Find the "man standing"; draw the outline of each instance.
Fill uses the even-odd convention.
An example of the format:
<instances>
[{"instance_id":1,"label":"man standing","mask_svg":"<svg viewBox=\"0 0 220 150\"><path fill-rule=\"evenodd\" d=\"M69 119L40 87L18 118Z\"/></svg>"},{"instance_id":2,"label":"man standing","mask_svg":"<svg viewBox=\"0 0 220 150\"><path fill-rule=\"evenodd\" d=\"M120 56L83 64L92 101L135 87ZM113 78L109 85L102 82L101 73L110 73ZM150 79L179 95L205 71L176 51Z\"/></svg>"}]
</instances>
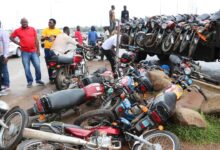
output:
<instances>
[{"instance_id":1,"label":"man standing","mask_svg":"<svg viewBox=\"0 0 220 150\"><path fill-rule=\"evenodd\" d=\"M75 33L75 37L78 43L81 45L83 44L83 39L82 35L80 31L80 26L77 26Z\"/></svg>"},{"instance_id":2,"label":"man standing","mask_svg":"<svg viewBox=\"0 0 220 150\"><path fill-rule=\"evenodd\" d=\"M112 33L115 29L116 24L115 15L115 6L113 5L112 4L111 9L109 12L110 26L109 30L110 32L111 35Z\"/></svg>"},{"instance_id":3,"label":"man standing","mask_svg":"<svg viewBox=\"0 0 220 150\"><path fill-rule=\"evenodd\" d=\"M30 69L30 63L31 61L35 69L36 79L36 83L39 85L44 85L44 84L41 80L40 59L39 61L40 51L39 46L39 42L37 38L37 34L36 30L32 27L28 26L28 21L26 18L22 18L21 21L21 27L17 29L12 33L10 37L11 41L20 46L22 54L21 55L26 77L28 83L27 86L28 88L32 87L33 80L32 75ZM18 41L14 38L18 37L19 39L19 41Z\"/></svg>"},{"instance_id":4,"label":"man standing","mask_svg":"<svg viewBox=\"0 0 220 150\"><path fill-rule=\"evenodd\" d=\"M51 58L51 57L55 55L53 51L50 50L57 35L59 35L61 32L61 30L57 28L55 28L56 22L56 20L54 19L49 19L48 27L49 25L49 27L43 30L42 33L41 41L44 41L44 45L45 59L47 65L48 67L48 63ZM50 68L48 68L49 79L51 83L53 82L52 73L53 70Z\"/></svg>"},{"instance_id":5,"label":"man standing","mask_svg":"<svg viewBox=\"0 0 220 150\"><path fill-rule=\"evenodd\" d=\"M105 41L104 42L102 45L102 48L101 49L103 53L106 57L109 62L110 62L111 66L113 72L115 73L116 69L115 71L116 67L115 66L116 62L115 59L116 53L115 49L117 45L117 35L114 35L112 36ZM119 35L119 44L127 43L128 42L128 38L125 36Z\"/></svg>"},{"instance_id":6,"label":"man standing","mask_svg":"<svg viewBox=\"0 0 220 150\"><path fill-rule=\"evenodd\" d=\"M126 6L124 6L124 9L121 13L121 22L123 23L127 23L125 22L129 21L129 11L128 11Z\"/></svg>"},{"instance_id":7,"label":"man standing","mask_svg":"<svg viewBox=\"0 0 220 150\"><path fill-rule=\"evenodd\" d=\"M96 46L96 44L98 37L97 33L94 26L91 26L91 30L88 34L88 44L92 46Z\"/></svg>"},{"instance_id":8,"label":"man standing","mask_svg":"<svg viewBox=\"0 0 220 150\"><path fill-rule=\"evenodd\" d=\"M8 59L8 57L7 59L8 55L9 49L8 51L9 45L9 38L8 33L1 28L1 21L0 23L0 74L2 74L3 65L7 63ZM7 95L7 93L6 92L2 90L2 79L0 76L0 96Z\"/></svg>"}]
</instances>

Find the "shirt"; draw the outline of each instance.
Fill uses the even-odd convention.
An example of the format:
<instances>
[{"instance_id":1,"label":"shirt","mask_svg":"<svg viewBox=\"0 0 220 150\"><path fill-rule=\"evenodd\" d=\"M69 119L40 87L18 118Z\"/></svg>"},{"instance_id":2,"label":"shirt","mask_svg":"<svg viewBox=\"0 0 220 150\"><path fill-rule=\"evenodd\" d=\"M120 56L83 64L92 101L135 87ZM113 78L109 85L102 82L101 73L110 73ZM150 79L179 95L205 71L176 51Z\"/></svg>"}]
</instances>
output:
<instances>
[{"instance_id":1,"label":"shirt","mask_svg":"<svg viewBox=\"0 0 220 150\"><path fill-rule=\"evenodd\" d=\"M104 33L103 38L104 36L104 41L107 40L110 35L109 31L107 29Z\"/></svg>"},{"instance_id":2,"label":"shirt","mask_svg":"<svg viewBox=\"0 0 220 150\"><path fill-rule=\"evenodd\" d=\"M62 33L58 35L55 40L51 48L51 50L55 50L53 51L57 52L61 54L64 54L67 50L74 49L76 48L76 44L77 44L75 40L66 34L64 33Z\"/></svg>"},{"instance_id":3,"label":"shirt","mask_svg":"<svg viewBox=\"0 0 220 150\"><path fill-rule=\"evenodd\" d=\"M45 37L49 37L49 40L45 40L44 43L44 48L49 49L51 48L54 41L57 35L60 35L58 34L62 33L60 29L56 28L53 29L47 28L42 31L42 36Z\"/></svg>"},{"instance_id":4,"label":"shirt","mask_svg":"<svg viewBox=\"0 0 220 150\"><path fill-rule=\"evenodd\" d=\"M9 47L9 36L7 32L2 29L0 29L0 56L2 56L3 55L6 59L8 57Z\"/></svg>"},{"instance_id":5,"label":"shirt","mask_svg":"<svg viewBox=\"0 0 220 150\"><path fill-rule=\"evenodd\" d=\"M109 12L109 16L110 22L115 22L115 14L114 10L110 10Z\"/></svg>"},{"instance_id":6,"label":"shirt","mask_svg":"<svg viewBox=\"0 0 220 150\"><path fill-rule=\"evenodd\" d=\"M114 45L116 48L117 42L117 35L114 35L112 36L105 41L104 42L102 45L102 48L105 50L111 50ZM120 44L120 39L121 35L119 38L119 42Z\"/></svg>"},{"instance_id":7,"label":"shirt","mask_svg":"<svg viewBox=\"0 0 220 150\"><path fill-rule=\"evenodd\" d=\"M75 36L78 40L78 42L81 46L83 42L83 39L80 31L75 31Z\"/></svg>"},{"instance_id":8,"label":"shirt","mask_svg":"<svg viewBox=\"0 0 220 150\"><path fill-rule=\"evenodd\" d=\"M12 38L18 37L20 41L19 45L21 46L21 50L27 52L35 52L37 50L36 43L37 34L35 29L33 27L29 27L25 28L19 27L21 28L16 29L11 35Z\"/></svg>"},{"instance_id":9,"label":"shirt","mask_svg":"<svg viewBox=\"0 0 220 150\"><path fill-rule=\"evenodd\" d=\"M123 10L121 13L121 19L122 23L124 23L129 20L129 12L127 10Z\"/></svg>"},{"instance_id":10,"label":"shirt","mask_svg":"<svg viewBox=\"0 0 220 150\"><path fill-rule=\"evenodd\" d=\"M98 36L96 32L94 31L90 31L88 35L88 41L89 43L92 42L96 43Z\"/></svg>"}]
</instances>

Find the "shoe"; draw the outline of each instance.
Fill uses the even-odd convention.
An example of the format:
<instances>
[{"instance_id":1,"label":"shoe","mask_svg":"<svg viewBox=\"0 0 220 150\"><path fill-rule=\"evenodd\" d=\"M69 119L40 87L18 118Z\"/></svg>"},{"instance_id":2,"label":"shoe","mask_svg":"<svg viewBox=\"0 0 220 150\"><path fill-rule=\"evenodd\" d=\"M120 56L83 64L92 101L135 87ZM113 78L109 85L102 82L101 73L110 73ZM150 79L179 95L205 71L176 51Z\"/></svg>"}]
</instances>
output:
<instances>
[{"instance_id":1,"label":"shoe","mask_svg":"<svg viewBox=\"0 0 220 150\"><path fill-rule=\"evenodd\" d=\"M8 86L2 86L2 90L9 91L10 89L10 87Z\"/></svg>"},{"instance_id":2,"label":"shoe","mask_svg":"<svg viewBox=\"0 0 220 150\"><path fill-rule=\"evenodd\" d=\"M36 81L36 84L40 86L44 86L45 85L43 81L39 80L40 81Z\"/></svg>"},{"instance_id":3,"label":"shoe","mask_svg":"<svg viewBox=\"0 0 220 150\"><path fill-rule=\"evenodd\" d=\"M27 88L31 88L32 86L32 82L30 82L27 84Z\"/></svg>"},{"instance_id":4,"label":"shoe","mask_svg":"<svg viewBox=\"0 0 220 150\"><path fill-rule=\"evenodd\" d=\"M5 90L1 90L0 92L0 96L5 96L9 94L5 91Z\"/></svg>"}]
</instances>

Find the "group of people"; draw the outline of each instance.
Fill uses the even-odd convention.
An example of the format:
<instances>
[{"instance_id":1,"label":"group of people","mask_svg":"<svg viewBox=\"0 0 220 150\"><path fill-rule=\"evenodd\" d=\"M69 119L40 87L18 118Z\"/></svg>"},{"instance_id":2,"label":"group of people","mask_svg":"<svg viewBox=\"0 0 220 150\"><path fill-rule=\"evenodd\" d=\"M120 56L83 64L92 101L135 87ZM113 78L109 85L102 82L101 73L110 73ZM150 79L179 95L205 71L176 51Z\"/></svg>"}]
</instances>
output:
<instances>
[{"instance_id":1,"label":"group of people","mask_svg":"<svg viewBox=\"0 0 220 150\"><path fill-rule=\"evenodd\" d=\"M40 61L39 56L41 55L39 43L37 33L35 28L29 26L27 18L22 18L20 24L21 22L21 27L13 31L9 37L7 32L0 28L0 74L6 74L4 76L8 77L7 72L7 67L5 70L4 67L8 62L9 42L10 40L19 46L21 51L21 57L27 82L27 87L29 88L33 86L34 78L33 80L32 74L30 70L30 63L32 63L34 67L36 76L35 81L37 85L44 85L44 83L41 79L41 72ZM83 45L83 38L80 31L80 27L78 25L74 35L76 42L70 35L70 30L67 26L63 28L63 32L58 28L56 28L56 19L51 18L48 23L48 27L43 30L40 39L43 44L45 60L47 67L50 59L55 55L60 54L64 54L69 44L80 47L85 48ZM115 72L115 52L114 48L116 47L117 41L117 35L109 36L112 34L108 33L115 29L115 15L114 11L116 7L112 6L110 12L110 27L104 27L104 42L101 48L102 52L110 62L113 72ZM95 47L98 37L94 25L93 27L92 25L91 30L88 34L88 44ZM127 10L125 5L124 7L124 11L122 11L122 22L129 21L129 14ZM7 95L3 88L3 78L0 78L0 96ZM52 70L48 67L48 73L50 82L53 82L52 74ZM9 79L5 78L4 81L4 86L8 86ZM120 36L119 40L122 41L122 36ZM1 28L1 22L0 25Z\"/></svg>"}]
</instances>

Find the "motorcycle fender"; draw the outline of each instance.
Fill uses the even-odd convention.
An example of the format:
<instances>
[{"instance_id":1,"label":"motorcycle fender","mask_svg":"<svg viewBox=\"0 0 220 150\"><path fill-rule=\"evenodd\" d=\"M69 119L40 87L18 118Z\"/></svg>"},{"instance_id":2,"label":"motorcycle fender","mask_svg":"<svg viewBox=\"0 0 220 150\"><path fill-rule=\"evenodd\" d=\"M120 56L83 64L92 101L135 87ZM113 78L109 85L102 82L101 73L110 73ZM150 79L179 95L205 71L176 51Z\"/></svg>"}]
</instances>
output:
<instances>
[{"instance_id":1,"label":"motorcycle fender","mask_svg":"<svg viewBox=\"0 0 220 150\"><path fill-rule=\"evenodd\" d=\"M95 97L99 96L103 94L105 90L104 89L104 85L97 83L94 83L90 84L86 86L83 88L86 94L86 96L88 99L91 98L97 98Z\"/></svg>"},{"instance_id":2,"label":"motorcycle fender","mask_svg":"<svg viewBox=\"0 0 220 150\"><path fill-rule=\"evenodd\" d=\"M194 41L195 44L197 44L199 40L199 38L195 38Z\"/></svg>"},{"instance_id":3,"label":"motorcycle fender","mask_svg":"<svg viewBox=\"0 0 220 150\"><path fill-rule=\"evenodd\" d=\"M174 44L174 38L172 34L171 37L171 43Z\"/></svg>"},{"instance_id":4,"label":"motorcycle fender","mask_svg":"<svg viewBox=\"0 0 220 150\"><path fill-rule=\"evenodd\" d=\"M188 34L186 37L187 42L188 41L190 40L190 36Z\"/></svg>"}]
</instances>

